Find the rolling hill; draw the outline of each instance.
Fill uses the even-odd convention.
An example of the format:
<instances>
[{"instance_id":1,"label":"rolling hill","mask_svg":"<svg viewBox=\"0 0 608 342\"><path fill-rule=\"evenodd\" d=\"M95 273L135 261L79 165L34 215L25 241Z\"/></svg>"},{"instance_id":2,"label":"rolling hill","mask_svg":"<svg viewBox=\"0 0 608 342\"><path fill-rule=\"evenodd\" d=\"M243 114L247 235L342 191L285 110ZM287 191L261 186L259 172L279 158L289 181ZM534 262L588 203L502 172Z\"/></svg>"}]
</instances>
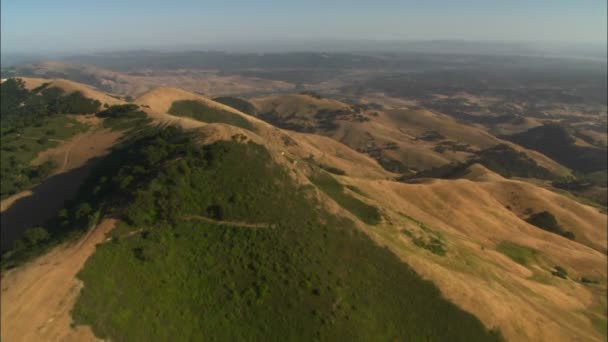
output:
<instances>
[{"instance_id":1,"label":"rolling hill","mask_svg":"<svg viewBox=\"0 0 608 342\"><path fill-rule=\"evenodd\" d=\"M122 340L176 340L204 336L228 339L287 339L480 340L600 341L605 339L608 237L605 212L524 179L506 178L478 163L465 164L456 178L419 178L407 184L396 180L408 170L418 171L473 160L499 145L521 153L545 170L557 173L569 170L545 156L497 138L477 127L458 123L444 115L424 110L355 105L309 93L249 99L256 113L246 113L208 98L176 88L156 88L130 103L101 101L110 96L81 85L82 93L109 105L93 116L100 135L120 134L122 140L108 140L109 154L100 156L63 210L23 236L21 249L3 255L2 325L16 328L2 331L2 340L26 335L33 341L69 336ZM554 215L559 224L576 235L572 240L527 223L532 214L546 211ZM60 156L59 150L49 150L37 158ZM36 193L47 181L28 190ZM51 82L68 88L75 83ZM102 136L88 136L92 144ZM61 168L56 175L70 174ZM56 270L44 265L57 264Z\"/></svg>"},{"instance_id":2,"label":"rolling hill","mask_svg":"<svg viewBox=\"0 0 608 342\"><path fill-rule=\"evenodd\" d=\"M281 128L303 132L313 133L328 136L374 158L388 171L402 173L421 171L457 162L462 162L472 158L480 151L501 144L506 144L526 154L541 166L560 177L572 173L567 168L539 153L497 138L479 127L460 123L443 114L413 107L396 107L392 104L385 106L375 103L364 103L351 105L337 100L323 98L316 94L305 93L301 94L276 96L250 99L250 104L255 106L255 116Z\"/></svg>"},{"instance_id":3,"label":"rolling hill","mask_svg":"<svg viewBox=\"0 0 608 342\"><path fill-rule=\"evenodd\" d=\"M546 124L541 126L532 128L527 131L504 137L507 139L523 146L540 152L562 164L574 170L584 173L599 171L605 171L608 167L608 160L606 148L600 148L578 143L576 137L563 126L556 124Z\"/></svg>"}]
</instances>

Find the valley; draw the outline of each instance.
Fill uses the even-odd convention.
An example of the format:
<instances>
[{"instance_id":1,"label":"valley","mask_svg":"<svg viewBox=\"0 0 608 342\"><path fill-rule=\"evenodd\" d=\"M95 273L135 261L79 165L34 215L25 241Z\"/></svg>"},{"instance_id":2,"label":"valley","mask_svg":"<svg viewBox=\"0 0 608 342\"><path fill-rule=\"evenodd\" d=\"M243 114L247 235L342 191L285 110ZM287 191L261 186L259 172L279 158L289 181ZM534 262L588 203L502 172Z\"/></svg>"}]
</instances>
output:
<instances>
[{"instance_id":1,"label":"valley","mask_svg":"<svg viewBox=\"0 0 608 342\"><path fill-rule=\"evenodd\" d=\"M219 56L198 58L150 56L145 68L136 68L129 58L74 57L70 60L3 68L2 100L2 326L2 340L126 340L192 340L202 337L219 340L318 340L601 341L606 339L608 233L606 207L606 99L599 95L605 87L583 63L568 62L572 69L560 79L533 79L521 69L530 59L511 58L512 64L501 69L491 57L480 57L475 72L457 66L469 59L434 57L425 62L409 57L366 55L354 59L350 54L306 55ZM452 71L432 71L435 62L451 65ZM564 60L536 67L555 71Z\"/></svg>"}]
</instances>

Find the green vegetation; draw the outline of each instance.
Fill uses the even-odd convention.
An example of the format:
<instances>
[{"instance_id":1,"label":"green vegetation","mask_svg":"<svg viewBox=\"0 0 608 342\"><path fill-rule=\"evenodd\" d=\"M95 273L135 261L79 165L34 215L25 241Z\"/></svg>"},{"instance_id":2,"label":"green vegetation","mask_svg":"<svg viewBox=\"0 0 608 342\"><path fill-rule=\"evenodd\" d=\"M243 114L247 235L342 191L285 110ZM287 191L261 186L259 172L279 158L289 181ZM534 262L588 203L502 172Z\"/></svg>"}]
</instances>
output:
<instances>
[{"instance_id":1,"label":"green vegetation","mask_svg":"<svg viewBox=\"0 0 608 342\"><path fill-rule=\"evenodd\" d=\"M570 231L565 231L559 224L556 219L554 215L547 211L543 211L538 213L532 214L526 221L531 224L549 232L560 235L569 239L574 240L576 235Z\"/></svg>"},{"instance_id":2,"label":"green vegetation","mask_svg":"<svg viewBox=\"0 0 608 342\"><path fill-rule=\"evenodd\" d=\"M516 177L547 179L554 179L555 175L548 170L540 166L532 158L528 157L525 153L517 151L507 145L502 144L481 151L474 162L478 162L493 171L507 178Z\"/></svg>"},{"instance_id":3,"label":"green vegetation","mask_svg":"<svg viewBox=\"0 0 608 342\"><path fill-rule=\"evenodd\" d=\"M4 198L34 186L49 176L55 167L50 161L34 167L31 163L39 153L57 145L61 141L69 138L85 130L87 126L63 114L80 113L90 113L95 111L99 108L100 102L83 97L81 93L77 92L66 95L62 89L56 88L49 88L47 83L31 91L27 90L20 79L8 79L0 85L0 123L1 163L0 198Z\"/></svg>"},{"instance_id":4,"label":"green vegetation","mask_svg":"<svg viewBox=\"0 0 608 342\"><path fill-rule=\"evenodd\" d=\"M319 172L309 179L324 192L333 199L341 206L366 223L372 225L380 223L381 217L379 210L375 206L369 205L350 195L344 191L344 186L333 177L325 172Z\"/></svg>"},{"instance_id":5,"label":"green vegetation","mask_svg":"<svg viewBox=\"0 0 608 342\"><path fill-rule=\"evenodd\" d=\"M0 134L18 133L23 129L38 123L41 119L58 114L78 114L93 113L97 111L101 105L99 101L86 98L79 92L75 92L67 94L60 88L50 88L44 85L31 91L26 89L22 80L18 79L8 79L0 85L0 109L1 125Z\"/></svg>"},{"instance_id":6,"label":"green vegetation","mask_svg":"<svg viewBox=\"0 0 608 342\"><path fill-rule=\"evenodd\" d=\"M320 94L313 91L303 91L299 93L305 95L312 97L316 99L322 99L322 96Z\"/></svg>"},{"instance_id":7,"label":"green vegetation","mask_svg":"<svg viewBox=\"0 0 608 342\"><path fill-rule=\"evenodd\" d=\"M608 322L606 318L594 316L595 317L591 317L591 321L593 326L601 335L601 336L606 337L608 336Z\"/></svg>"},{"instance_id":8,"label":"green vegetation","mask_svg":"<svg viewBox=\"0 0 608 342\"><path fill-rule=\"evenodd\" d=\"M524 266L532 265L530 264L537 262L540 253L536 249L524 246L512 242L504 241L497 246L496 250L501 253L505 255L514 261Z\"/></svg>"},{"instance_id":9,"label":"green vegetation","mask_svg":"<svg viewBox=\"0 0 608 342\"><path fill-rule=\"evenodd\" d=\"M469 166L473 163L466 162L468 163L451 163L446 165L425 170L421 171L417 173L407 174L402 175L397 181L405 182L409 181L413 179L422 178L434 178L451 179L458 178L464 175L468 172Z\"/></svg>"},{"instance_id":10,"label":"green vegetation","mask_svg":"<svg viewBox=\"0 0 608 342\"><path fill-rule=\"evenodd\" d=\"M56 167L52 162L46 162L36 166L30 165L39 153L57 145L63 140L67 139L87 129L86 125L75 120L66 115L57 114L49 117L42 117L37 123L21 128L17 131L7 132L0 137L0 198L4 198L29 188L39 183L48 177Z\"/></svg>"},{"instance_id":11,"label":"green vegetation","mask_svg":"<svg viewBox=\"0 0 608 342\"><path fill-rule=\"evenodd\" d=\"M606 172L608 160L606 148L589 147L577 145L574 137L568 128L558 124L551 123L532 128L527 131L513 135L504 137L525 147L536 150L544 154L560 163L574 170L585 173L596 171Z\"/></svg>"},{"instance_id":12,"label":"green vegetation","mask_svg":"<svg viewBox=\"0 0 608 342\"><path fill-rule=\"evenodd\" d=\"M566 270L563 267L559 266L555 266L554 269L555 270L551 272L552 274L553 275L564 279L568 279L568 274Z\"/></svg>"},{"instance_id":13,"label":"green vegetation","mask_svg":"<svg viewBox=\"0 0 608 342\"><path fill-rule=\"evenodd\" d=\"M190 117L208 123L223 123L239 127L253 131L254 129L253 125L245 118L235 113L209 106L199 101L193 100L180 100L172 103L169 113L173 115Z\"/></svg>"},{"instance_id":14,"label":"green vegetation","mask_svg":"<svg viewBox=\"0 0 608 342\"><path fill-rule=\"evenodd\" d=\"M145 112L139 110L139 106L134 104L127 104L123 105L116 105L112 106L107 109L96 114L99 117L105 119L103 123L104 127L114 130L125 130L143 127L152 121L146 114Z\"/></svg>"},{"instance_id":15,"label":"green vegetation","mask_svg":"<svg viewBox=\"0 0 608 342\"><path fill-rule=\"evenodd\" d=\"M386 157L380 157L378 160L379 163L385 170L396 173L404 173L408 171L408 168L401 162L397 160L388 158Z\"/></svg>"},{"instance_id":16,"label":"green vegetation","mask_svg":"<svg viewBox=\"0 0 608 342\"><path fill-rule=\"evenodd\" d=\"M604 171L599 171L585 174L577 172L575 174L575 178L570 177L553 181L551 185L555 188L564 190L576 196L579 200L583 199L588 201L590 205L601 206L606 212L606 207L608 207L608 197L605 191L593 191L606 187L608 182L607 183L608 172Z\"/></svg>"},{"instance_id":17,"label":"green vegetation","mask_svg":"<svg viewBox=\"0 0 608 342\"><path fill-rule=\"evenodd\" d=\"M598 280L586 277L582 277L580 281L584 284L599 284L599 282Z\"/></svg>"},{"instance_id":18,"label":"green vegetation","mask_svg":"<svg viewBox=\"0 0 608 342\"><path fill-rule=\"evenodd\" d=\"M362 196L367 197L367 195L359 188L353 185L346 185L345 187L350 190Z\"/></svg>"},{"instance_id":19,"label":"green vegetation","mask_svg":"<svg viewBox=\"0 0 608 342\"><path fill-rule=\"evenodd\" d=\"M437 255L441 256L445 256L447 252L445 245L444 240L440 233L426 225L426 224L403 213L399 212L400 215L409 220L417 224L420 229L417 233L407 229L403 230L402 233L409 237L412 242L418 247L425 249Z\"/></svg>"},{"instance_id":20,"label":"green vegetation","mask_svg":"<svg viewBox=\"0 0 608 342\"><path fill-rule=\"evenodd\" d=\"M218 97L213 99L215 101L226 105L236 109L246 114L253 115L253 116L257 115L257 111L254 105L248 101L240 98L227 96L222 97Z\"/></svg>"},{"instance_id":21,"label":"green vegetation","mask_svg":"<svg viewBox=\"0 0 608 342\"><path fill-rule=\"evenodd\" d=\"M338 168L323 164L318 164L319 167L324 170L330 173L337 175L346 175L346 172L343 170Z\"/></svg>"},{"instance_id":22,"label":"green vegetation","mask_svg":"<svg viewBox=\"0 0 608 342\"><path fill-rule=\"evenodd\" d=\"M407 181L414 178L439 178L450 179L462 177L468 172L468 168L475 163L478 163L506 178L519 177L527 178L554 179L557 177L548 170L542 167L524 153L516 151L507 145L502 144L481 151L473 158L465 162L459 163L452 163L442 166L422 171L416 174L402 176L399 181Z\"/></svg>"},{"instance_id":23,"label":"green vegetation","mask_svg":"<svg viewBox=\"0 0 608 342\"><path fill-rule=\"evenodd\" d=\"M417 235L413 232L407 229L402 231L406 235L410 238L410 239L416 246L427 250L434 254L441 256L445 256L446 254L445 244L437 234L429 234L431 235L421 234Z\"/></svg>"},{"instance_id":24,"label":"green vegetation","mask_svg":"<svg viewBox=\"0 0 608 342\"><path fill-rule=\"evenodd\" d=\"M101 209L123 218L131 226L120 226L121 232L144 230L134 234L116 235L112 241L99 246L80 274L85 286L73 310L74 323L91 325L96 336L113 340L174 341L207 339L228 340L407 340L501 341L500 333L487 331L477 319L445 300L431 283L422 279L388 250L375 244L349 221L329 214L310 201L309 187L298 187L283 168L275 163L264 148L253 143L221 142L201 147L193 143L192 139L173 129L164 129L156 133L146 133L106 158L91 177L73 206L86 214ZM271 228L246 228L204 221L188 221L188 215L200 215L227 221L268 223ZM71 218L73 208L64 215Z\"/></svg>"}]
</instances>

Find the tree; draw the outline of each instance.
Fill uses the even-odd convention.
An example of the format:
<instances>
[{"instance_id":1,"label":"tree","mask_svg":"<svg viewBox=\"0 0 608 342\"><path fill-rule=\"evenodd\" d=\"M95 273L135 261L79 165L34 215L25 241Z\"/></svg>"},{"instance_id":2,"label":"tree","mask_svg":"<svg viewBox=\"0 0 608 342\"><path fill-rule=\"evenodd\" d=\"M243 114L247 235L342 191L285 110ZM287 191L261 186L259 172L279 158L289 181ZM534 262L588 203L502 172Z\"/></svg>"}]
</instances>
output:
<instances>
[{"instance_id":1,"label":"tree","mask_svg":"<svg viewBox=\"0 0 608 342\"><path fill-rule=\"evenodd\" d=\"M554 269L555 269L552 273L553 275L561 278L566 279L568 278L568 274L566 270L563 267L559 266L555 266Z\"/></svg>"},{"instance_id":2,"label":"tree","mask_svg":"<svg viewBox=\"0 0 608 342\"><path fill-rule=\"evenodd\" d=\"M28 245L34 245L47 240L51 237L50 236L49 234L44 228L40 227L36 227L25 230L24 235L24 239Z\"/></svg>"},{"instance_id":3,"label":"tree","mask_svg":"<svg viewBox=\"0 0 608 342\"><path fill-rule=\"evenodd\" d=\"M531 224L548 231L555 233L560 234L563 230L557 221L553 214L547 211L543 211L538 213L532 214L526 221Z\"/></svg>"},{"instance_id":4,"label":"tree","mask_svg":"<svg viewBox=\"0 0 608 342\"><path fill-rule=\"evenodd\" d=\"M79 205L76 211L76 217L77 219L81 219L87 217L92 212L92 208L89 203L85 202Z\"/></svg>"}]
</instances>

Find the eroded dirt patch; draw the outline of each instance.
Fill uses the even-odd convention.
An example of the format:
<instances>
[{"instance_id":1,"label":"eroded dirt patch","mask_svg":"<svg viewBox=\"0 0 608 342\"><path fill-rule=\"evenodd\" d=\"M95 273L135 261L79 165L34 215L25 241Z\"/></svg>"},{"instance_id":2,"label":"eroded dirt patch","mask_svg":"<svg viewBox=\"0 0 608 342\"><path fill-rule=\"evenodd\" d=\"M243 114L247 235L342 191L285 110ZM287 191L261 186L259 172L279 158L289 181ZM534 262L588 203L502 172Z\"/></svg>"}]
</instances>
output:
<instances>
[{"instance_id":1,"label":"eroded dirt patch","mask_svg":"<svg viewBox=\"0 0 608 342\"><path fill-rule=\"evenodd\" d=\"M109 232L115 225L115 219L106 219L79 240L63 244L50 252L17 269L9 271L2 275L1 282L2 289L1 314L1 337L3 341L97 341L89 327L71 327L72 321L70 313L82 286L76 275L90 256L94 253L96 245L104 241L105 234Z\"/></svg>"}]
</instances>

